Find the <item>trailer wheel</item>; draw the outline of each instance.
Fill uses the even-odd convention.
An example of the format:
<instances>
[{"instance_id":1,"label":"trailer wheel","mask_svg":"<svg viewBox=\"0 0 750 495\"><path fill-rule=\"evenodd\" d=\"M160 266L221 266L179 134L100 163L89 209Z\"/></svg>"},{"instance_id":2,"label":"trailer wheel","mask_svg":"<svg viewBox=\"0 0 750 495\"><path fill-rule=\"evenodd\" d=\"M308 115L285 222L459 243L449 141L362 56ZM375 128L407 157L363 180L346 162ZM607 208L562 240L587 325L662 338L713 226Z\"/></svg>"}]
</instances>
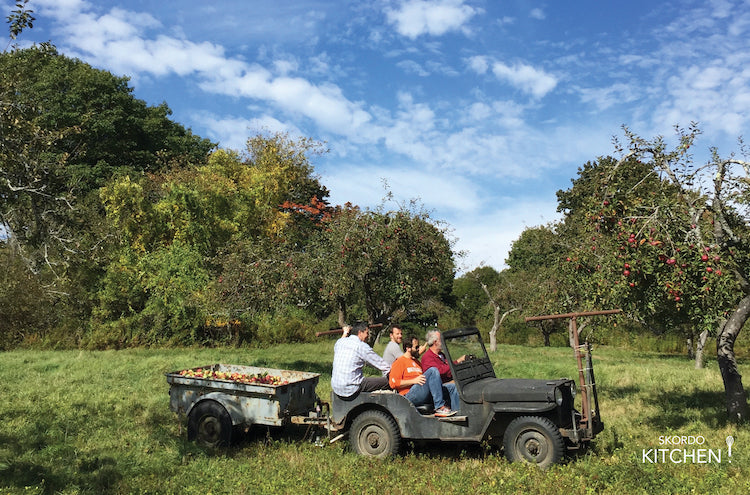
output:
<instances>
[{"instance_id":1,"label":"trailer wheel","mask_svg":"<svg viewBox=\"0 0 750 495\"><path fill-rule=\"evenodd\" d=\"M393 418L384 412L376 410L368 410L358 415L353 421L350 433L350 443L357 453L364 456L381 458L397 454L400 448L401 438L398 426Z\"/></svg>"},{"instance_id":2,"label":"trailer wheel","mask_svg":"<svg viewBox=\"0 0 750 495\"><path fill-rule=\"evenodd\" d=\"M232 435L232 421L230 416L224 407L220 404L211 400L206 400L196 405L189 414L188 423L188 440L196 440L201 446L212 448L230 446Z\"/></svg>"},{"instance_id":3,"label":"trailer wheel","mask_svg":"<svg viewBox=\"0 0 750 495\"><path fill-rule=\"evenodd\" d=\"M541 468L546 468L555 463L559 462L563 455L565 450L564 440L557 427L547 418L531 416L525 416L514 419L508 426L504 434L503 441L505 456L512 462L520 461L538 465Z\"/></svg>"}]
</instances>

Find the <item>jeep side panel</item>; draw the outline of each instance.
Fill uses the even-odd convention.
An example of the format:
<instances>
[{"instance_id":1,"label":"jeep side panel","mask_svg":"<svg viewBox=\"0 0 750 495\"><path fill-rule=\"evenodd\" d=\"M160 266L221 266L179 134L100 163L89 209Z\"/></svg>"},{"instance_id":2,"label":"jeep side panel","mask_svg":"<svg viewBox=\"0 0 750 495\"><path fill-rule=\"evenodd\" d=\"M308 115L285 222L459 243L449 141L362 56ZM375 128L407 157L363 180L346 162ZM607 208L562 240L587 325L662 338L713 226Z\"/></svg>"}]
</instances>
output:
<instances>
[{"instance_id":1,"label":"jeep side panel","mask_svg":"<svg viewBox=\"0 0 750 495\"><path fill-rule=\"evenodd\" d=\"M364 391L351 400L344 400L332 393L331 400L331 409L332 423L346 428L360 412L370 409L378 409L389 413L397 423L402 437L410 439L453 441L481 441L494 415L491 404L467 404L462 402L460 412L455 416L447 418L437 418L430 414L423 415L409 400L397 393L389 391L365 393Z\"/></svg>"}]
</instances>

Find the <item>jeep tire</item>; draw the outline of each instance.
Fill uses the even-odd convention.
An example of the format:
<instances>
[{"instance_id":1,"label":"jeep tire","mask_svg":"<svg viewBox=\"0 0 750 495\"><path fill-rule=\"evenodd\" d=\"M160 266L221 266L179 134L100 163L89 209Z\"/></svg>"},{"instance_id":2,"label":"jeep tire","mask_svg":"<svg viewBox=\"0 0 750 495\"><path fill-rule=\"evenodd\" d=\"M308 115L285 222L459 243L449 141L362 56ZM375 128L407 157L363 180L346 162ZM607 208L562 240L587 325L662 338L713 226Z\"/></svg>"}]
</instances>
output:
<instances>
[{"instance_id":1,"label":"jeep tire","mask_svg":"<svg viewBox=\"0 0 750 495\"><path fill-rule=\"evenodd\" d=\"M349 435L352 448L360 455L371 457L381 458L397 454L401 444L401 438L398 426L393 418L386 413L378 410L367 410L358 415L353 421Z\"/></svg>"},{"instance_id":2,"label":"jeep tire","mask_svg":"<svg viewBox=\"0 0 750 495\"><path fill-rule=\"evenodd\" d=\"M514 419L508 426L503 437L503 444L505 455L511 462L520 461L538 465L542 469L560 461L565 451L565 445L564 440L558 428L549 419L535 416L524 416Z\"/></svg>"}]
</instances>

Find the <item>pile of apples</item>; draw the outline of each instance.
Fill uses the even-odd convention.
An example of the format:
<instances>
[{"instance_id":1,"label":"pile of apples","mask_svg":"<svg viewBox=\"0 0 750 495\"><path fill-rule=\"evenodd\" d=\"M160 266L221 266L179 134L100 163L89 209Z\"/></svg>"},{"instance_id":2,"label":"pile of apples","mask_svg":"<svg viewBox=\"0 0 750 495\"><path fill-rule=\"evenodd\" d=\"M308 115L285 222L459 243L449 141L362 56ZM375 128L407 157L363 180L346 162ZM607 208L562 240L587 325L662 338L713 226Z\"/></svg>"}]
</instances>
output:
<instances>
[{"instance_id":1,"label":"pile of apples","mask_svg":"<svg viewBox=\"0 0 750 495\"><path fill-rule=\"evenodd\" d=\"M178 373L184 377L210 379L231 381L239 383L250 384L281 385L285 385L289 382L278 376L270 375L268 373L250 374L245 374L234 372L229 372L215 371L208 369L197 368L193 369L183 370Z\"/></svg>"}]
</instances>

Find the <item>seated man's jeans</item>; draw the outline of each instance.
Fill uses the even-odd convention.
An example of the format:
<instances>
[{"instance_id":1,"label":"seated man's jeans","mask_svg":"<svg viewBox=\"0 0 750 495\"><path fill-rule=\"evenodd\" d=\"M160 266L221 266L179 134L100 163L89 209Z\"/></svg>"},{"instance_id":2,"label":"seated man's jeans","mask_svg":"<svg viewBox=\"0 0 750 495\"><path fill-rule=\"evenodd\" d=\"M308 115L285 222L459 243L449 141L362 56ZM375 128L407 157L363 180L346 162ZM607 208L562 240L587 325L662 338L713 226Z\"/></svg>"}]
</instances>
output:
<instances>
[{"instance_id":1,"label":"seated man's jeans","mask_svg":"<svg viewBox=\"0 0 750 495\"><path fill-rule=\"evenodd\" d=\"M405 397L416 406L426 404L432 401L435 410L446 404L445 395L449 395L451 409L458 410L460 404L457 390L454 383L442 384L439 372L436 368L429 368L423 373L426 379L425 384L421 385L416 384L412 386L405 396Z\"/></svg>"},{"instance_id":2,"label":"seated man's jeans","mask_svg":"<svg viewBox=\"0 0 750 495\"><path fill-rule=\"evenodd\" d=\"M452 410L458 411L460 408L460 401L458 392L455 383L451 382L442 384L442 388L444 396L448 394L450 402L450 406Z\"/></svg>"}]
</instances>

